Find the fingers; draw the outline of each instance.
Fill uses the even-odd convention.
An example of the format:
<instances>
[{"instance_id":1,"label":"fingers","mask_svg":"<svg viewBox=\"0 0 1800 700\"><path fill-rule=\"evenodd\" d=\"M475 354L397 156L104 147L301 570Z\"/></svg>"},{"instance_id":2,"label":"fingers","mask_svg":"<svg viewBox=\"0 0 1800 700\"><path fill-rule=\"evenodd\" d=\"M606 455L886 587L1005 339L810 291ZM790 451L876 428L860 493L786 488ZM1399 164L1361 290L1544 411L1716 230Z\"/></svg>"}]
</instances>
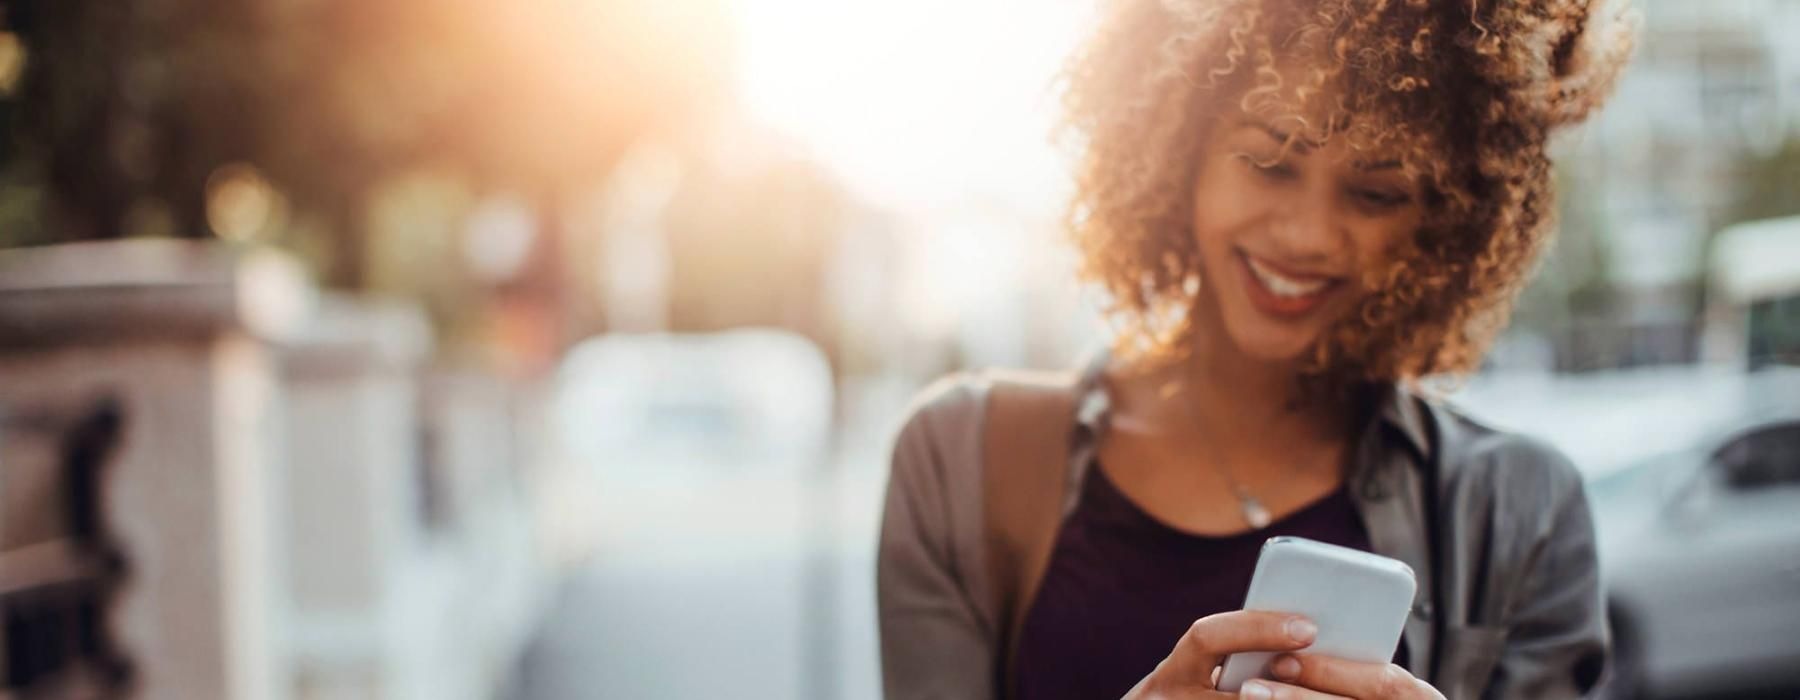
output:
<instances>
[{"instance_id":1,"label":"fingers","mask_svg":"<svg viewBox=\"0 0 1800 700\"><path fill-rule=\"evenodd\" d=\"M1135 689L1126 695L1122 700L1239 700L1240 696L1235 694L1194 687L1168 688L1159 690L1141 689Z\"/></svg>"},{"instance_id":2,"label":"fingers","mask_svg":"<svg viewBox=\"0 0 1800 700\"><path fill-rule=\"evenodd\" d=\"M1270 665L1270 671L1280 681L1323 692L1358 698L1374 698L1404 700L1437 700L1444 697L1427 683L1416 678L1403 668L1395 664L1354 662L1332 657L1303 654L1283 654Z\"/></svg>"},{"instance_id":3,"label":"fingers","mask_svg":"<svg viewBox=\"0 0 1800 700\"><path fill-rule=\"evenodd\" d=\"M1300 686L1265 680L1257 679L1246 681L1240 691L1239 697L1243 700L1352 700L1343 696L1323 692Z\"/></svg>"},{"instance_id":4,"label":"fingers","mask_svg":"<svg viewBox=\"0 0 1800 700\"><path fill-rule=\"evenodd\" d=\"M1312 643L1317 631L1313 623L1303 617L1289 614L1257 611L1235 611L1207 616L1193 623L1153 675L1175 684L1206 688L1212 687L1212 675L1222 657L1233 653L1256 651L1295 651Z\"/></svg>"},{"instance_id":5,"label":"fingers","mask_svg":"<svg viewBox=\"0 0 1800 700\"><path fill-rule=\"evenodd\" d=\"M1239 695L1213 690L1211 685L1203 686L1188 684L1171 684L1164 682L1153 672L1124 696L1122 700L1239 700Z\"/></svg>"}]
</instances>

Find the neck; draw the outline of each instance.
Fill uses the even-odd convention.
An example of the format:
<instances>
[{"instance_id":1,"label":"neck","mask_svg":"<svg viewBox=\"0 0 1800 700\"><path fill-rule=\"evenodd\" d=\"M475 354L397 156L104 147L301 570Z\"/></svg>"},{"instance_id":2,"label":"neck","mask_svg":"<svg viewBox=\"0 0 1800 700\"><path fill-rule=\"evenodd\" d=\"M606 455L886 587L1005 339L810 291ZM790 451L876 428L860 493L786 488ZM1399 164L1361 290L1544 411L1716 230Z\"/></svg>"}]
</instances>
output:
<instances>
[{"instance_id":1,"label":"neck","mask_svg":"<svg viewBox=\"0 0 1800 700\"><path fill-rule=\"evenodd\" d=\"M1271 361L1246 355L1230 338L1215 312L1196 314L1191 357L1179 368L1193 417L1207 427L1201 431L1229 449L1265 452L1279 445L1313 445L1342 439L1350 408L1345 402L1322 396L1302 397L1298 361Z\"/></svg>"}]
</instances>

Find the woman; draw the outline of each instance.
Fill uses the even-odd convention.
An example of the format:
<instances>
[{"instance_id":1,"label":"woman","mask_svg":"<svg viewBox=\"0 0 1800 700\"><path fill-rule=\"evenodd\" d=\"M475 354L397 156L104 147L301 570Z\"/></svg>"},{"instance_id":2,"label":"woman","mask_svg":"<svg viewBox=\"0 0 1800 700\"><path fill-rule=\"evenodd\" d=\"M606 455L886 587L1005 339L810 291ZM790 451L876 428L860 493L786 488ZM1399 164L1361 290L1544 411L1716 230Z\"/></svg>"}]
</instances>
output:
<instances>
[{"instance_id":1,"label":"woman","mask_svg":"<svg viewBox=\"0 0 1800 700\"><path fill-rule=\"evenodd\" d=\"M1598 107L1630 52L1632 28L1622 9L1584 0L1119 0L1068 74L1069 123L1083 150L1071 225L1086 277L1107 289L1123 324L1114 350L1068 384L1021 392L988 375L950 377L926 392L898 437L883 529L878 575L885 685L889 698L1214 698L1213 676L1225 654L1256 650L1280 652L1272 680L1245 685L1241 698L1574 697L1595 686L1604 663L1605 634L1591 523L1577 474L1553 448L1479 425L1416 392L1418 378L1472 372L1551 231L1549 136ZM1239 611L1260 543L1272 535L1299 535L1398 557L1417 571L1420 590L1392 664L1362 664L1305 653L1316 628L1297 616ZM1026 500L1059 500L1040 537L1006 523Z\"/></svg>"}]
</instances>

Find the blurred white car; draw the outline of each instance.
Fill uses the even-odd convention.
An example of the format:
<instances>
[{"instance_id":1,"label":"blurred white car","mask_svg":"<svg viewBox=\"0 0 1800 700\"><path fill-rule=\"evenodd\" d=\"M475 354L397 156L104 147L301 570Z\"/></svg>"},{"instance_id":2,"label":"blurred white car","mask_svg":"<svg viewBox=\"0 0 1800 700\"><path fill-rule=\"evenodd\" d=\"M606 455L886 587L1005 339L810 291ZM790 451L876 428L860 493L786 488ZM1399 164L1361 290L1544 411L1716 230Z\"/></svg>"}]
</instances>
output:
<instances>
[{"instance_id":1,"label":"blurred white car","mask_svg":"<svg viewBox=\"0 0 1800 700\"><path fill-rule=\"evenodd\" d=\"M741 469L753 464L788 473L810 466L829 438L832 425L833 381L830 365L818 347L801 336L781 330L748 329L706 334L619 334L599 336L576 345L564 360L557 377L553 411L561 446L574 458L592 461L608 479L712 479L728 464Z\"/></svg>"},{"instance_id":2,"label":"blurred white car","mask_svg":"<svg viewBox=\"0 0 1800 700\"><path fill-rule=\"evenodd\" d=\"M1617 471L1590 483L1615 646L1614 666L1604 696L1616 698L1732 697L1800 698L1800 404L1800 386L1792 370L1756 372L1759 399L1746 402L1738 422L1689 447Z\"/></svg>"}]
</instances>

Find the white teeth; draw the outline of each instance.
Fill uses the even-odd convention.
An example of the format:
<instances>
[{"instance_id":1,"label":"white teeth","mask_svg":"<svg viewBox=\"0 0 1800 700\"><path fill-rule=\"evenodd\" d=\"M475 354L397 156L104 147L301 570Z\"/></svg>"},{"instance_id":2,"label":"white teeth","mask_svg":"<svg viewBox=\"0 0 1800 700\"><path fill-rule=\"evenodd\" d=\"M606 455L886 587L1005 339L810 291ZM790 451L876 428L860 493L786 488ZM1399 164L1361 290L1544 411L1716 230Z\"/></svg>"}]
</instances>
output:
<instances>
[{"instance_id":1,"label":"white teeth","mask_svg":"<svg viewBox=\"0 0 1800 700\"><path fill-rule=\"evenodd\" d=\"M1284 276L1262 265L1254 257L1244 256L1251 270L1256 277L1266 288L1277 296L1289 298L1301 297L1321 291L1329 284L1329 280L1323 280L1304 282Z\"/></svg>"}]
</instances>

